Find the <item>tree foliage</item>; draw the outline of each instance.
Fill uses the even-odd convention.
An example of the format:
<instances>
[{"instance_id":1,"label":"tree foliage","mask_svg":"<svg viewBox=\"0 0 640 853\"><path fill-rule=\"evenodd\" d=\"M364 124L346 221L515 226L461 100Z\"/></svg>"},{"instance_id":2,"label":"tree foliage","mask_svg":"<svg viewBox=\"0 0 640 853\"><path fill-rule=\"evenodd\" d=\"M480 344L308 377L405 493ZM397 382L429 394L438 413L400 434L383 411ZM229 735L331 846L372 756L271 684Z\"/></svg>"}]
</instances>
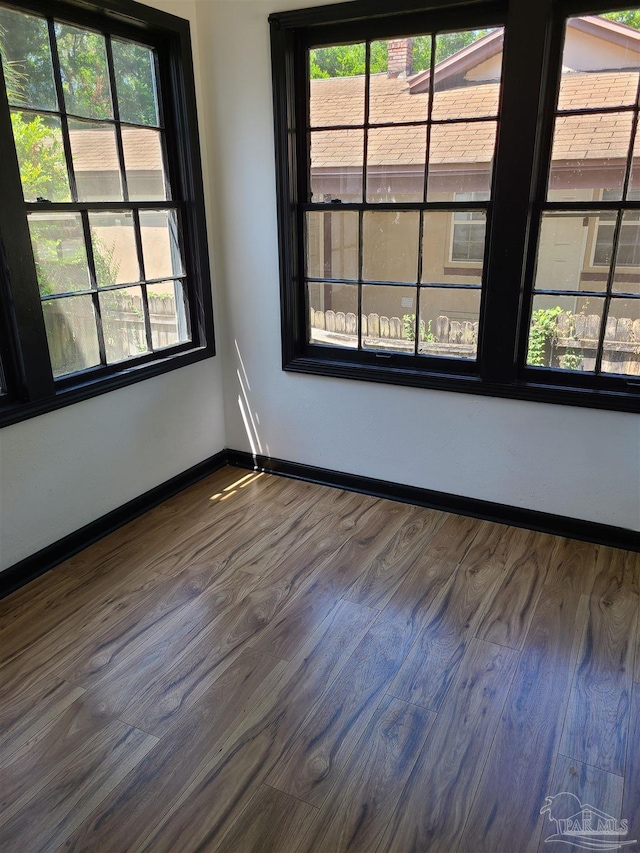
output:
<instances>
[{"instance_id":1,"label":"tree foliage","mask_svg":"<svg viewBox=\"0 0 640 853\"><path fill-rule=\"evenodd\" d=\"M310 79L319 79L333 77L347 77L365 74L365 43L342 45L316 49L310 52ZM490 30L484 30L447 33L438 35L436 41L436 62L442 61L487 34ZM413 39L413 51L412 74L429 69L431 61L431 36L418 36ZM387 41L373 41L371 45L370 65L372 74L387 72Z\"/></svg>"},{"instance_id":2,"label":"tree foliage","mask_svg":"<svg viewBox=\"0 0 640 853\"><path fill-rule=\"evenodd\" d=\"M14 111L11 116L15 143L20 169L23 191L26 200L35 200L40 197L55 201L69 200L69 187L64 155L61 142L52 131L51 122L41 115L36 115Z\"/></svg>"},{"instance_id":3,"label":"tree foliage","mask_svg":"<svg viewBox=\"0 0 640 853\"><path fill-rule=\"evenodd\" d=\"M624 24L640 31L640 9L635 9L635 10L607 13L603 14L600 16L609 20Z\"/></svg>"}]
</instances>

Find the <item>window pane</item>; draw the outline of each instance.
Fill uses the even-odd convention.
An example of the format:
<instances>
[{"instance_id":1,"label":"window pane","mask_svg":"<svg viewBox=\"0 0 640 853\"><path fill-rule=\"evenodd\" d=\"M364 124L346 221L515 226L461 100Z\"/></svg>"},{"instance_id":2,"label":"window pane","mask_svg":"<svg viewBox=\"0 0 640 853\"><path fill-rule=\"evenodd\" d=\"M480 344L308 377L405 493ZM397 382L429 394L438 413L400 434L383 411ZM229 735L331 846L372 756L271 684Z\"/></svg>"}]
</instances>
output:
<instances>
[{"instance_id":1,"label":"window pane","mask_svg":"<svg viewBox=\"0 0 640 853\"><path fill-rule=\"evenodd\" d=\"M625 37L625 32L612 32L613 37L617 37L614 45L606 45L593 33L594 25L588 18L570 18L567 23L562 65L562 75L558 106L558 110L568 110L623 106L634 104L637 96L638 74L640 67L640 41L634 38ZM624 20L625 13L614 13L617 20ZM605 16L597 16L604 21Z\"/></svg>"},{"instance_id":2,"label":"window pane","mask_svg":"<svg viewBox=\"0 0 640 853\"><path fill-rule=\"evenodd\" d=\"M149 129L122 127L122 136L129 200L146 200L150 201L170 199L168 184L164 170L162 148L161 132Z\"/></svg>"},{"instance_id":3,"label":"window pane","mask_svg":"<svg viewBox=\"0 0 640 853\"><path fill-rule=\"evenodd\" d=\"M358 285L326 284L315 282L307 282L307 301L310 331L309 342L333 346L358 348Z\"/></svg>"},{"instance_id":4,"label":"window pane","mask_svg":"<svg viewBox=\"0 0 640 853\"><path fill-rule=\"evenodd\" d=\"M613 291L620 293L640 293L640 212L634 211L625 211L622 218L613 284Z\"/></svg>"},{"instance_id":5,"label":"window pane","mask_svg":"<svg viewBox=\"0 0 640 853\"><path fill-rule=\"evenodd\" d=\"M599 216L573 212L555 212L543 214L538 251L535 284L537 290L605 291L611 259L613 234L615 219L611 219L609 214L603 213ZM599 272L590 273L584 269L589 267L590 245L593 245L593 267L604 267Z\"/></svg>"},{"instance_id":6,"label":"window pane","mask_svg":"<svg viewBox=\"0 0 640 853\"><path fill-rule=\"evenodd\" d=\"M187 299L183 283L179 281L158 282L148 286L148 301L151 325L152 345L154 351L188 341L190 337L188 320Z\"/></svg>"},{"instance_id":7,"label":"window pane","mask_svg":"<svg viewBox=\"0 0 640 853\"><path fill-rule=\"evenodd\" d=\"M371 43L371 68L369 106L369 124L393 122L426 121L428 114L430 57L431 53L431 35L408 38L375 41ZM417 92L416 81L412 79L410 88L407 77L423 72Z\"/></svg>"},{"instance_id":8,"label":"window pane","mask_svg":"<svg viewBox=\"0 0 640 853\"><path fill-rule=\"evenodd\" d=\"M475 359L477 354L478 327L481 293L480 289L434 288L420 288L420 326L418 351L422 354L451 358Z\"/></svg>"},{"instance_id":9,"label":"window pane","mask_svg":"<svg viewBox=\"0 0 640 853\"><path fill-rule=\"evenodd\" d=\"M497 124L494 120L485 122L464 122L432 126L429 155L428 201L450 200L453 193L470 192L490 192Z\"/></svg>"},{"instance_id":10,"label":"window pane","mask_svg":"<svg viewBox=\"0 0 640 853\"><path fill-rule=\"evenodd\" d=\"M142 290L139 286L122 289L105 291L99 294L100 308L107 361L110 363L141 355L148 351L146 340Z\"/></svg>"},{"instance_id":11,"label":"window pane","mask_svg":"<svg viewBox=\"0 0 640 853\"><path fill-rule=\"evenodd\" d=\"M621 198L630 143L632 118L631 113L613 113L570 116L558 116L555 124L552 159L548 190L549 200L567 201L590 200L595 199L595 190L608 189L612 200Z\"/></svg>"},{"instance_id":12,"label":"window pane","mask_svg":"<svg viewBox=\"0 0 640 853\"><path fill-rule=\"evenodd\" d=\"M366 349L386 350L410 354L414 354L415 344L415 318L416 288L372 285L364 285L362 289L362 310L367 326L365 331L363 320L362 346Z\"/></svg>"},{"instance_id":13,"label":"window pane","mask_svg":"<svg viewBox=\"0 0 640 853\"><path fill-rule=\"evenodd\" d=\"M54 81L47 24L46 20L2 7L0 7L0 31L2 38L0 45L2 53L3 68L8 99L11 105L56 111L58 107Z\"/></svg>"},{"instance_id":14,"label":"window pane","mask_svg":"<svg viewBox=\"0 0 640 853\"><path fill-rule=\"evenodd\" d=\"M417 126L371 129L368 135L367 176L367 202L402 202L423 200L426 153L426 126Z\"/></svg>"},{"instance_id":15,"label":"window pane","mask_svg":"<svg viewBox=\"0 0 640 853\"><path fill-rule=\"evenodd\" d=\"M100 364L100 357L93 298L89 295L85 295L52 300L46 300L42 304L53 374L57 377L77 372Z\"/></svg>"},{"instance_id":16,"label":"window pane","mask_svg":"<svg viewBox=\"0 0 640 853\"><path fill-rule=\"evenodd\" d=\"M40 294L44 296L90 289L90 281L81 215L76 213L47 213L30 213L28 219L37 272Z\"/></svg>"},{"instance_id":17,"label":"window pane","mask_svg":"<svg viewBox=\"0 0 640 853\"><path fill-rule=\"evenodd\" d=\"M457 284L480 285L482 281L482 272L486 224L486 214L482 211L461 211L451 212L428 212L424 214L422 282L432 284Z\"/></svg>"},{"instance_id":18,"label":"window pane","mask_svg":"<svg viewBox=\"0 0 640 853\"><path fill-rule=\"evenodd\" d=\"M640 134L636 133L630 174L630 178L627 193L627 199L638 200L640 197Z\"/></svg>"},{"instance_id":19,"label":"window pane","mask_svg":"<svg viewBox=\"0 0 640 853\"><path fill-rule=\"evenodd\" d=\"M68 202L71 198L62 138L61 124L58 118L31 113L12 111L11 116L14 138L20 171L24 200L31 203L43 198L52 202Z\"/></svg>"},{"instance_id":20,"label":"window pane","mask_svg":"<svg viewBox=\"0 0 640 853\"><path fill-rule=\"evenodd\" d=\"M137 254L133 216L131 212L121 211L89 212L89 219L92 238L94 260L98 287L105 287L117 284L136 282L140 280L140 273Z\"/></svg>"},{"instance_id":21,"label":"window pane","mask_svg":"<svg viewBox=\"0 0 640 853\"><path fill-rule=\"evenodd\" d=\"M498 110L502 69L503 41L503 28L489 30L478 30L439 34L436 39L436 54L435 85L432 118L437 119L488 117L497 115Z\"/></svg>"},{"instance_id":22,"label":"window pane","mask_svg":"<svg viewBox=\"0 0 640 853\"><path fill-rule=\"evenodd\" d=\"M416 282L417 276L419 229L419 212L407 212L381 211L379 212L365 212L363 218L363 278L373 281L385 281Z\"/></svg>"},{"instance_id":23,"label":"window pane","mask_svg":"<svg viewBox=\"0 0 640 853\"><path fill-rule=\"evenodd\" d=\"M362 125L364 120L365 78L365 43L357 43L309 50L310 96L310 126Z\"/></svg>"},{"instance_id":24,"label":"window pane","mask_svg":"<svg viewBox=\"0 0 640 853\"><path fill-rule=\"evenodd\" d=\"M364 140L363 130L343 130L341 131L320 131L311 134L311 171L310 178L312 201L319 202L337 199L346 202L362 202L362 183Z\"/></svg>"},{"instance_id":25,"label":"window pane","mask_svg":"<svg viewBox=\"0 0 640 853\"><path fill-rule=\"evenodd\" d=\"M122 186L115 131L112 125L69 120L69 131L73 163L79 201L116 201L123 200Z\"/></svg>"},{"instance_id":26,"label":"window pane","mask_svg":"<svg viewBox=\"0 0 640 853\"><path fill-rule=\"evenodd\" d=\"M640 376L640 299L619 299L613 298L610 303L605 331L604 349L602 363L602 371L606 373L613 373L636 376Z\"/></svg>"},{"instance_id":27,"label":"window pane","mask_svg":"<svg viewBox=\"0 0 640 853\"><path fill-rule=\"evenodd\" d=\"M140 210L140 221L143 255L146 279L158 279L182 275L183 267L179 245L177 218L175 210Z\"/></svg>"},{"instance_id":28,"label":"window pane","mask_svg":"<svg viewBox=\"0 0 640 853\"><path fill-rule=\"evenodd\" d=\"M91 118L104 119L113 117L109 78L104 37L97 33L64 24L56 24L55 28L66 109L68 113Z\"/></svg>"},{"instance_id":29,"label":"window pane","mask_svg":"<svg viewBox=\"0 0 640 853\"><path fill-rule=\"evenodd\" d=\"M112 50L120 119L124 122L157 126L159 122L156 88L154 55L152 50L139 44L112 39Z\"/></svg>"},{"instance_id":30,"label":"window pane","mask_svg":"<svg viewBox=\"0 0 640 853\"><path fill-rule=\"evenodd\" d=\"M357 280L358 276L358 212L307 212L307 275L312 278L319 278Z\"/></svg>"},{"instance_id":31,"label":"window pane","mask_svg":"<svg viewBox=\"0 0 640 853\"><path fill-rule=\"evenodd\" d=\"M584 372L593 372L595 368L604 300L598 297L538 295L534 296L532 317L530 325L527 358L527 365Z\"/></svg>"}]
</instances>

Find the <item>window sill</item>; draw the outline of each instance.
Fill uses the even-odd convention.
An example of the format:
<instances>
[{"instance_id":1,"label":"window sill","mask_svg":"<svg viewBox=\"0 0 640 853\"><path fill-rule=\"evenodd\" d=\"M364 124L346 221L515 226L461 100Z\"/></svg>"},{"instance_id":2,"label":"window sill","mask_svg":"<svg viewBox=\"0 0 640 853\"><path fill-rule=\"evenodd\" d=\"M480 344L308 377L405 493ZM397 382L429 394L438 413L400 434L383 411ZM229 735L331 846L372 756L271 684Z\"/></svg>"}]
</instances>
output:
<instances>
[{"instance_id":1,"label":"window sill","mask_svg":"<svg viewBox=\"0 0 640 853\"><path fill-rule=\"evenodd\" d=\"M538 402L635 413L640 413L640 382L629 382L627 391L581 388L523 380L509 384L502 384L481 379L479 376L462 373L427 371L389 365L360 364L308 355L301 355L283 363L283 369L291 372L341 378L428 389ZM554 378L559 379L564 374L554 374Z\"/></svg>"},{"instance_id":2,"label":"window sill","mask_svg":"<svg viewBox=\"0 0 640 853\"><path fill-rule=\"evenodd\" d=\"M106 377L84 374L78 376L75 384L59 389L54 397L38 400L28 401L12 400L0 401L0 428L14 424L92 398L201 361L212 357L216 354L213 346L197 347L171 355L164 355L156 360L137 365L123 366L121 370Z\"/></svg>"}]
</instances>

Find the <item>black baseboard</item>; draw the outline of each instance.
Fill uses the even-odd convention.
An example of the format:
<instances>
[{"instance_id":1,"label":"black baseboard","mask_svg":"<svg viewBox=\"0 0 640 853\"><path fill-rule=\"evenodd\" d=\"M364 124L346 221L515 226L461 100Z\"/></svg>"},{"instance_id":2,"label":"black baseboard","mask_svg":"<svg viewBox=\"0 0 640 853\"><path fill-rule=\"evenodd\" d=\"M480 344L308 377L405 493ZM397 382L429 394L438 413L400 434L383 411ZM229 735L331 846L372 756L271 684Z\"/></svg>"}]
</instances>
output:
<instances>
[{"instance_id":1,"label":"black baseboard","mask_svg":"<svg viewBox=\"0 0 640 853\"><path fill-rule=\"evenodd\" d=\"M110 533L227 464L228 452L224 450L209 458L79 529L0 573L0 598L4 597Z\"/></svg>"},{"instance_id":2,"label":"black baseboard","mask_svg":"<svg viewBox=\"0 0 640 853\"><path fill-rule=\"evenodd\" d=\"M257 470L370 495L529 529L628 550L640 552L640 534L628 529L416 487L331 470L234 450L224 450L85 526L0 573L0 598L4 597L120 527L227 464L250 470Z\"/></svg>"},{"instance_id":3,"label":"black baseboard","mask_svg":"<svg viewBox=\"0 0 640 853\"><path fill-rule=\"evenodd\" d=\"M233 450L228 450L228 463L246 469L259 470L329 486L337 487L381 498L389 499L547 533L633 551L640 551L640 533L624 528L467 497L355 475Z\"/></svg>"}]
</instances>

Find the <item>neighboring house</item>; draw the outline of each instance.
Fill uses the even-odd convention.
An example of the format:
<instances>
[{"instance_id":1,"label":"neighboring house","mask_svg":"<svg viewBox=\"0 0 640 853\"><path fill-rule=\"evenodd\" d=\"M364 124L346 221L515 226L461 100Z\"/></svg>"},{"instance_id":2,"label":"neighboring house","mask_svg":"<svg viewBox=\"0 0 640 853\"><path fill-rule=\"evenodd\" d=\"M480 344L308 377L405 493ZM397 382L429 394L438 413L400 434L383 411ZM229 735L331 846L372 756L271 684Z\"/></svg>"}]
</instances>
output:
<instances>
[{"instance_id":1,"label":"neighboring house","mask_svg":"<svg viewBox=\"0 0 640 853\"><path fill-rule=\"evenodd\" d=\"M475 119L465 123L432 125L429 156L428 201L487 200L495 145L504 31L498 29L435 66L433 118ZM574 109L633 104L637 96L640 61L640 32L592 15L572 20L568 26L559 109ZM584 201L618 198L629 148L632 113L560 117L557 122L549 189L549 200ZM581 216L554 220L553 234L544 235L544 256L538 267L538 277L548 289L593 289L593 282L606 283L615 218L608 216ZM369 131L366 197L368 201L399 202L421 200L425 175L426 132L424 127L377 128ZM460 212L429 213L425 225L425 253L422 281L447 284L480 284L485 232L484 213ZM311 179L314 201L335 199L362 200L363 132L358 129L316 131L311 134ZM430 71L411 74L412 40L389 41L389 72L371 77L370 123L425 120L428 108ZM334 277L352 278L357 236L356 215L334 216L330 227L315 213L308 220L310 270L331 266ZM317 127L363 121L364 77L318 79L311 80L311 125ZM621 233L617 280L635 293L640 285L640 223L636 214L626 214ZM440 314L459 321L478 321L478 291L437 290L424 320L435 322ZM377 288L368 309L390 317L412 312L398 290ZM411 258L416 252L415 240L408 236L408 229L398 228L394 238L372 242L373 252ZM336 289L328 307L324 289L311 286L312 307L352 312L351 296ZM640 190L640 153L631 180L631 197ZM589 300L573 299L573 312L589 311ZM636 303L629 309L631 320L638 320Z\"/></svg>"}]
</instances>

